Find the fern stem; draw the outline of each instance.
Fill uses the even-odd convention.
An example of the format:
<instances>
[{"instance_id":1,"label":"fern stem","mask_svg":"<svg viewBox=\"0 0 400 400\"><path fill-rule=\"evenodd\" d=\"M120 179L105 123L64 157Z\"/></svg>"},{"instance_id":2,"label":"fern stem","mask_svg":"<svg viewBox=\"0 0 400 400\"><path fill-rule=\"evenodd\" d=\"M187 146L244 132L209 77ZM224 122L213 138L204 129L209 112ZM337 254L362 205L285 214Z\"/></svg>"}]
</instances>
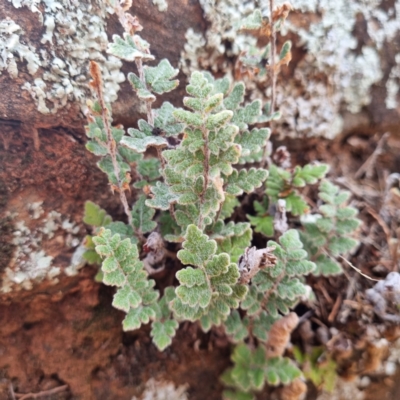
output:
<instances>
[{"instance_id":1,"label":"fern stem","mask_svg":"<svg viewBox=\"0 0 400 400\"><path fill-rule=\"evenodd\" d=\"M123 206L126 215L127 215L129 223L132 227L132 217L128 203L125 193L125 189L121 181L120 176L120 169L117 160L117 156L116 143L112 135L110 123L109 111L106 105L103 93L102 84L101 74L100 69L97 63L91 60L90 66L91 74L93 78L92 86L96 91L101 109L102 118L105 131L107 135L107 149L112 161L114 172L118 185L118 190L121 202Z\"/></svg>"},{"instance_id":2,"label":"fern stem","mask_svg":"<svg viewBox=\"0 0 400 400\"><path fill-rule=\"evenodd\" d=\"M271 294L276 293L277 289L277 288L279 284L285 276L285 275L284 271L282 274L277 277L275 282L273 286L265 293L262 299L261 304L259 311L252 315L252 317L256 317L259 316L262 311L265 310L266 306L271 295Z\"/></svg>"},{"instance_id":3,"label":"fern stem","mask_svg":"<svg viewBox=\"0 0 400 400\"><path fill-rule=\"evenodd\" d=\"M146 89L147 89L147 85L146 81L145 76L142 59L140 58L136 58L135 61L136 66L138 70L140 80ZM153 128L154 126L154 117L152 109L152 102L150 101L145 101L146 105L147 121Z\"/></svg>"}]
</instances>

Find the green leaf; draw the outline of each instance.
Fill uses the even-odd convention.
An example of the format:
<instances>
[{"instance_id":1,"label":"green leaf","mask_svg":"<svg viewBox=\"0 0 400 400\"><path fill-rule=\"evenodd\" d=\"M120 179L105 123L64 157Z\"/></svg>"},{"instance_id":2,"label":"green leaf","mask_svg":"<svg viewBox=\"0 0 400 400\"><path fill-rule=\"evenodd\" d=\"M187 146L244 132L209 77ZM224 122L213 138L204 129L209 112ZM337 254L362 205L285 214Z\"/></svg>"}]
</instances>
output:
<instances>
[{"instance_id":1,"label":"green leaf","mask_svg":"<svg viewBox=\"0 0 400 400\"><path fill-rule=\"evenodd\" d=\"M97 253L95 250L89 249L91 250L86 250L83 255L83 258L88 264L93 265L100 265L101 263L101 258Z\"/></svg>"},{"instance_id":2,"label":"green leaf","mask_svg":"<svg viewBox=\"0 0 400 400\"><path fill-rule=\"evenodd\" d=\"M172 343L172 339L175 335L179 325L177 321L173 320L168 320L162 323L158 321L153 322L151 332L150 334L153 339L154 343L160 351L164 350Z\"/></svg>"},{"instance_id":3,"label":"green leaf","mask_svg":"<svg viewBox=\"0 0 400 400\"><path fill-rule=\"evenodd\" d=\"M132 36L128 33L126 31L123 35L123 39L117 35L113 35L113 42L108 45L107 53L111 54L117 57L127 61L135 61L135 59L141 59L144 61L149 61L154 60L154 56L149 53L149 45L146 41L142 39L137 35Z\"/></svg>"},{"instance_id":4,"label":"green leaf","mask_svg":"<svg viewBox=\"0 0 400 400\"><path fill-rule=\"evenodd\" d=\"M167 59L164 59L155 67L144 66L145 77L146 83L150 86L152 91L158 94L161 94L172 91L174 89L179 85L179 81L177 80L170 81L178 74L179 70L173 68Z\"/></svg>"},{"instance_id":5,"label":"green leaf","mask_svg":"<svg viewBox=\"0 0 400 400\"><path fill-rule=\"evenodd\" d=\"M298 231L294 229L291 229L287 231L280 237L280 242L285 249L289 249L302 248L303 246L302 242L300 240Z\"/></svg>"},{"instance_id":6,"label":"green leaf","mask_svg":"<svg viewBox=\"0 0 400 400\"><path fill-rule=\"evenodd\" d=\"M156 180L156 179L160 178L160 161L156 158L145 158L147 159L139 160L137 163L137 172L144 177L145 177L150 181Z\"/></svg>"},{"instance_id":7,"label":"green leaf","mask_svg":"<svg viewBox=\"0 0 400 400\"><path fill-rule=\"evenodd\" d=\"M313 275L324 275L324 276L341 274L343 271L339 263L335 261L331 258L326 255L323 254L318 257L315 262L316 266L316 268L314 272L313 270Z\"/></svg>"},{"instance_id":8,"label":"green leaf","mask_svg":"<svg viewBox=\"0 0 400 400\"><path fill-rule=\"evenodd\" d=\"M313 184L317 183L320 179L324 178L329 170L329 165L325 164L317 164L315 165L309 164L302 167L296 167L294 174L293 181L293 185L297 187L303 187L307 184Z\"/></svg>"},{"instance_id":9,"label":"green leaf","mask_svg":"<svg viewBox=\"0 0 400 400\"><path fill-rule=\"evenodd\" d=\"M128 313L130 308L137 308L140 304L142 300L141 296L137 291L132 289L127 283L126 285L118 289L114 296L112 305L116 308L124 311Z\"/></svg>"},{"instance_id":10,"label":"green leaf","mask_svg":"<svg viewBox=\"0 0 400 400\"><path fill-rule=\"evenodd\" d=\"M286 57L288 53L290 53L292 43L290 42L292 41L286 41L283 45L281 49L280 56L279 54L279 59L282 60Z\"/></svg>"},{"instance_id":11,"label":"green leaf","mask_svg":"<svg viewBox=\"0 0 400 400\"><path fill-rule=\"evenodd\" d=\"M173 115L175 108L172 104L168 102L164 102L160 109L154 110L155 116L155 121L154 123L155 127L159 128L166 133L166 136L171 136L180 134L184 128L184 124L177 121Z\"/></svg>"},{"instance_id":12,"label":"green leaf","mask_svg":"<svg viewBox=\"0 0 400 400\"><path fill-rule=\"evenodd\" d=\"M296 216L305 214L309 211L309 207L307 203L305 202L301 196L293 192L291 192L286 198L285 196L286 206L286 210Z\"/></svg>"},{"instance_id":13,"label":"green leaf","mask_svg":"<svg viewBox=\"0 0 400 400\"><path fill-rule=\"evenodd\" d=\"M138 329L142 324L146 324L152 319L156 317L155 311L150 307L141 306L137 308L131 308L123 321L123 330L126 331Z\"/></svg>"},{"instance_id":14,"label":"green leaf","mask_svg":"<svg viewBox=\"0 0 400 400\"><path fill-rule=\"evenodd\" d=\"M153 231L157 227L157 223L154 221L152 221L155 213L154 209L147 207L145 203L146 199L145 195L141 195L136 202L135 202L131 212L132 216L132 220L133 226L137 229L142 233L147 233Z\"/></svg>"},{"instance_id":15,"label":"green leaf","mask_svg":"<svg viewBox=\"0 0 400 400\"><path fill-rule=\"evenodd\" d=\"M256 216L246 215L252 226L254 226L254 231L258 233L262 233L264 235L268 237L272 237L274 234L273 217L271 216Z\"/></svg>"},{"instance_id":16,"label":"green leaf","mask_svg":"<svg viewBox=\"0 0 400 400\"><path fill-rule=\"evenodd\" d=\"M209 83L205 76L200 72L196 71L191 74L189 84L186 89L188 93L194 97L203 99L207 97L211 93L213 89L213 85Z\"/></svg>"},{"instance_id":17,"label":"green leaf","mask_svg":"<svg viewBox=\"0 0 400 400\"><path fill-rule=\"evenodd\" d=\"M97 163L97 165L103 172L107 174L109 181L114 184L117 185L118 183L114 169L113 163L110 156L108 155L104 157ZM126 182L126 172L130 172L131 168L130 168L129 164L126 163L121 161L117 161L120 170L119 177L122 182Z\"/></svg>"},{"instance_id":18,"label":"green leaf","mask_svg":"<svg viewBox=\"0 0 400 400\"><path fill-rule=\"evenodd\" d=\"M113 256L109 256L104 259L102 266L102 271L106 273L109 273L114 271L119 267L117 259Z\"/></svg>"},{"instance_id":19,"label":"green leaf","mask_svg":"<svg viewBox=\"0 0 400 400\"><path fill-rule=\"evenodd\" d=\"M358 241L354 239L345 237L335 237L331 238L328 244L328 248L333 256L337 256L345 253L352 250L358 243Z\"/></svg>"},{"instance_id":20,"label":"green leaf","mask_svg":"<svg viewBox=\"0 0 400 400\"><path fill-rule=\"evenodd\" d=\"M137 94L140 99L144 101L149 101L154 102L156 98L155 97L147 88L144 82L141 81L139 77L135 74L131 72L131 73L128 74L128 79L132 86L134 90Z\"/></svg>"},{"instance_id":21,"label":"green leaf","mask_svg":"<svg viewBox=\"0 0 400 400\"><path fill-rule=\"evenodd\" d=\"M268 170L251 168L248 170L243 169L238 172L235 168L231 175L226 178L226 189L227 193L237 196L243 194L243 192L249 193L253 192L256 188L260 187L265 180L267 179L268 175Z\"/></svg>"},{"instance_id":22,"label":"green leaf","mask_svg":"<svg viewBox=\"0 0 400 400\"><path fill-rule=\"evenodd\" d=\"M231 83L229 78L225 76L225 77L218 79L214 80L214 78L211 79L213 80L208 82L213 83L215 89L211 92L214 94L218 93L222 93L225 97L229 89ZM207 72L203 71L203 75L207 78ZM212 75L208 73L208 77Z\"/></svg>"},{"instance_id":23,"label":"green leaf","mask_svg":"<svg viewBox=\"0 0 400 400\"><path fill-rule=\"evenodd\" d=\"M233 112L229 110L224 110L220 112L219 113L210 115L207 119L206 126L207 129L211 130L219 128L225 125L232 118L233 114Z\"/></svg>"},{"instance_id":24,"label":"green leaf","mask_svg":"<svg viewBox=\"0 0 400 400\"><path fill-rule=\"evenodd\" d=\"M96 250L99 255L104 258L102 268L103 274L102 279L104 284L119 287L113 299L113 306L128 313L123 323L124 330L139 328L142 322L147 323L150 318L155 318L155 311L152 307L157 300L159 295L157 291L153 289L155 282L151 280L147 280L147 274L143 268L143 264L139 259L139 254L136 245L132 244L130 238L121 239L119 234L112 234L112 231L108 229L101 229L98 236L92 238Z\"/></svg>"},{"instance_id":25,"label":"green leaf","mask_svg":"<svg viewBox=\"0 0 400 400\"><path fill-rule=\"evenodd\" d=\"M102 269L102 270L104 274L103 281L106 285L113 286L117 286L119 287L125 284L126 280L125 276L121 270L119 269L116 270L111 272L107 272Z\"/></svg>"},{"instance_id":26,"label":"green leaf","mask_svg":"<svg viewBox=\"0 0 400 400\"><path fill-rule=\"evenodd\" d=\"M286 385L298 378L302 375L301 371L290 359L285 357L277 357L275 358L271 358L266 361L265 376L268 384L275 386L282 384Z\"/></svg>"},{"instance_id":27,"label":"green leaf","mask_svg":"<svg viewBox=\"0 0 400 400\"><path fill-rule=\"evenodd\" d=\"M217 93L212 96L205 102L203 110L207 113L209 113L214 110L222 103L223 99L223 94L221 93Z\"/></svg>"},{"instance_id":28,"label":"green leaf","mask_svg":"<svg viewBox=\"0 0 400 400\"><path fill-rule=\"evenodd\" d=\"M225 201L223 202L221 211L220 215L221 219L225 219L230 217L233 213L235 208L240 205L240 203L235 195L225 194Z\"/></svg>"},{"instance_id":29,"label":"green leaf","mask_svg":"<svg viewBox=\"0 0 400 400\"><path fill-rule=\"evenodd\" d=\"M137 162L143 158L143 155L125 147L119 145L118 148L118 152L123 159L127 162L129 163L133 163Z\"/></svg>"},{"instance_id":30,"label":"green leaf","mask_svg":"<svg viewBox=\"0 0 400 400\"><path fill-rule=\"evenodd\" d=\"M228 334L235 343L241 342L247 338L249 334L248 327L248 321L242 320L238 311L237 310L233 310L227 319L224 324L226 333Z\"/></svg>"},{"instance_id":31,"label":"green leaf","mask_svg":"<svg viewBox=\"0 0 400 400\"><path fill-rule=\"evenodd\" d=\"M178 109L173 112L173 116L179 121L184 123L190 126L199 127L202 125L203 121L200 115L184 110Z\"/></svg>"},{"instance_id":32,"label":"green leaf","mask_svg":"<svg viewBox=\"0 0 400 400\"><path fill-rule=\"evenodd\" d=\"M226 151L232 146L234 138L238 132L238 128L233 125L227 125L217 130L211 131L209 135L209 149L213 154L218 155L221 150ZM201 136L200 142L200 146L204 146L204 141Z\"/></svg>"},{"instance_id":33,"label":"green leaf","mask_svg":"<svg viewBox=\"0 0 400 400\"><path fill-rule=\"evenodd\" d=\"M217 254L225 252L230 256L232 262L237 262L240 257L244 252L245 248L250 246L252 238L252 231L248 224L247 227L243 232L236 231L233 236L228 235L228 232L226 232L226 236L218 240L217 238L218 247Z\"/></svg>"},{"instance_id":34,"label":"green leaf","mask_svg":"<svg viewBox=\"0 0 400 400\"><path fill-rule=\"evenodd\" d=\"M163 210L169 209L169 205L175 203L178 199L180 197L173 193L171 193L169 188L166 184L161 182L157 182L156 185L151 187L151 190L154 195L155 196L151 199L146 200L145 204L150 207L157 208Z\"/></svg>"},{"instance_id":35,"label":"green leaf","mask_svg":"<svg viewBox=\"0 0 400 400\"><path fill-rule=\"evenodd\" d=\"M200 269L194 269L190 267L181 270L177 272L176 276L180 283L180 284L184 285L188 287L199 286L206 284L206 277L204 271Z\"/></svg>"},{"instance_id":36,"label":"green leaf","mask_svg":"<svg viewBox=\"0 0 400 400\"><path fill-rule=\"evenodd\" d=\"M186 265L192 265L200 267L204 266L207 261L215 254L217 246L216 242L213 240L209 240L207 235L203 234L201 230L194 225L189 225L186 232L185 239L183 246L183 250L181 250L176 254L181 262Z\"/></svg>"},{"instance_id":37,"label":"green leaf","mask_svg":"<svg viewBox=\"0 0 400 400\"><path fill-rule=\"evenodd\" d=\"M234 124L238 126L241 131L247 129L248 125L256 123L258 118L261 113L261 100L256 100L242 108L237 109L231 121Z\"/></svg>"},{"instance_id":38,"label":"green leaf","mask_svg":"<svg viewBox=\"0 0 400 400\"><path fill-rule=\"evenodd\" d=\"M348 218L350 219L341 220L340 222L340 220L336 222L336 233L339 235L344 235L349 234L353 232L360 226L361 222L359 219L353 218Z\"/></svg>"},{"instance_id":39,"label":"green leaf","mask_svg":"<svg viewBox=\"0 0 400 400\"><path fill-rule=\"evenodd\" d=\"M124 136L121 140L120 144L127 147L130 149L135 151L139 153L144 153L148 147L153 146L158 147L156 146L167 147L168 143L164 137L158 136L154 136L149 132L144 132L140 130L132 128L129 128L128 131L129 136Z\"/></svg>"},{"instance_id":40,"label":"green leaf","mask_svg":"<svg viewBox=\"0 0 400 400\"><path fill-rule=\"evenodd\" d=\"M107 226L112 220L110 216L108 215L106 211L101 208L96 204L90 201L85 201L85 208L83 220L84 223L97 227Z\"/></svg>"},{"instance_id":41,"label":"green leaf","mask_svg":"<svg viewBox=\"0 0 400 400\"><path fill-rule=\"evenodd\" d=\"M224 100L224 104L227 109L230 110L235 111L243 101L244 99L245 86L243 82L239 82L234 84L234 86L231 92L228 97Z\"/></svg>"},{"instance_id":42,"label":"green leaf","mask_svg":"<svg viewBox=\"0 0 400 400\"><path fill-rule=\"evenodd\" d=\"M263 20L262 17L261 10L257 8L257 9L254 10L252 14L247 17L242 21L240 25L240 29L251 30L255 30L261 28Z\"/></svg>"},{"instance_id":43,"label":"green leaf","mask_svg":"<svg viewBox=\"0 0 400 400\"><path fill-rule=\"evenodd\" d=\"M263 310L260 314L254 317L252 322L253 328L253 333L256 338L262 342L266 342L268 339L268 333L270 330L274 322L278 319L280 319L280 315L277 319L269 315L264 311Z\"/></svg>"},{"instance_id":44,"label":"green leaf","mask_svg":"<svg viewBox=\"0 0 400 400\"><path fill-rule=\"evenodd\" d=\"M239 344L234 350L231 358L234 363L234 366L231 371L231 375L236 387L244 391L255 390L261 390L265 381L264 370L266 362L265 355L265 351L262 347L258 348L254 351L252 351L244 344Z\"/></svg>"},{"instance_id":45,"label":"green leaf","mask_svg":"<svg viewBox=\"0 0 400 400\"><path fill-rule=\"evenodd\" d=\"M175 292L177 296L183 304L187 304L192 308L196 306L200 306L201 308L205 308L210 304L212 293L207 283L202 285L198 285L190 287L185 286L181 285L182 286L177 287Z\"/></svg>"},{"instance_id":46,"label":"green leaf","mask_svg":"<svg viewBox=\"0 0 400 400\"><path fill-rule=\"evenodd\" d=\"M87 150L97 156L105 156L107 153L108 155L108 150L106 146L95 141L88 141L85 146Z\"/></svg>"},{"instance_id":47,"label":"green leaf","mask_svg":"<svg viewBox=\"0 0 400 400\"><path fill-rule=\"evenodd\" d=\"M270 136L270 129L266 128L256 129L258 128L254 128L250 131L252 132L246 131L235 137L235 142L241 145L242 150L240 163L243 163L243 157L247 157L251 155L259 152L265 147Z\"/></svg>"}]
</instances>

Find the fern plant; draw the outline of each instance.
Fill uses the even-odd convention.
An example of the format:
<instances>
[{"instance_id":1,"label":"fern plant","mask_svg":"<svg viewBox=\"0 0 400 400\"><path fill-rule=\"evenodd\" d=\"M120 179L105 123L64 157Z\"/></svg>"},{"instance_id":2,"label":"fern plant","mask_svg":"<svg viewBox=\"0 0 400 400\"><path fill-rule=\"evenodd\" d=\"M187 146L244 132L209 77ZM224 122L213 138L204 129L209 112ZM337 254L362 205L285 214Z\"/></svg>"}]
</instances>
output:
<instances>
[{"instance_id":1,"label":"fern plant","mask_svg":"<svg viewBox=\"0 0 400 400\"><path fill-rule=\"evenodd\" d=\"M133 330L151 322L152 341L161 351L170 345L181 321L198 322L205 333L215 326L222 327L235 347L232 355L233 367L227 370L222 379L231 388L224 393L225 399L249 399L265 385L294 384L302 388L301 371L284 353L291 334L298 324L298 316L290 311L308 292L304 277L310 273L325 274L340 272L338 263L332 258L349 250L356 244L350 237L359 224L354 209L343 204L349 197L325 179L320 185L320 199L328 204L319 205L319 213L302 220L304 229L281 229L281 237L274 227L282 199L286 208L280 211L282 219L289 211L293 217L308 215L310 208L299 190L307 184L314 184L326 176L328 165L314 164L293 168L270 164L268 169L256 166L253 161L261 161L266 152L271 129L259 125L280 116L274 110L274 99L264 107L260 99L245 103L245 85L241 81L233 82L227 77L216 79L208 72L193 72L186 87L187 97L183 98L184 110L164 101L158 110L151 107L157 96L177 88L176 71L166 59L152 67L143 63L154 60L148 44L136 33L142 29L137 19L126 13L131 3L112 1L113 6L125 30L123 38L115 34L107 52L124 60L135 62L137 71L128 74L128 79L146 111L146 119L138 119L137 127L126 129L112 124L111 108L104 101L100 70L96 63L91 63L92 85L99 100L91 104L88 112L87 149L100 158L97 166L107 174L112 191L118 194L128 222L112 221L105 211L93 203L86 202L84 221L93 227L93 234L87 237L87 261L101 263L101 271L98 277L104 284L117 287L112 306L126 313L123 323L123 330ZM169 253L165 247L166 240L178 249L176 256L182 267L176 274L177 286L165 288L161 294L155 280L148 278L163 266ZM266 22L257 11L243 23L242 29L277 30L287 15L287 6L283 6L274 14L272 24ZM234 215L243 198L250 195L258 199L254 203L256 216L248 215L250 223L238 220ZM254 231L277 240L269 240L264 248L251 247L254 225ZM283 45L273 76L290 58L290 42ZM273 47L267 47L258 60L276 55ZM242 66L255 58L241 60Z\"/></svg>"},{"instance_id":2,"label":"fern plant","mask_svg":"<svg viewBox=\"0 0 400 400\"><path fill-rule=\"evenodd\" d=\"M309 256L316 264L316 270L312 273L315 275L332 275L342 273L342 269L336 258L354 249L360 243L354 238L355 233L361 222L357 217L358 210L346 204L350 196L350 192L341 190L337 186L324 179L319 186L319 198L325 203L319 206L319 213L308 216L302 219L304 230L300 232L301 239L304 244Z\"/></svg>"}]
</instances>

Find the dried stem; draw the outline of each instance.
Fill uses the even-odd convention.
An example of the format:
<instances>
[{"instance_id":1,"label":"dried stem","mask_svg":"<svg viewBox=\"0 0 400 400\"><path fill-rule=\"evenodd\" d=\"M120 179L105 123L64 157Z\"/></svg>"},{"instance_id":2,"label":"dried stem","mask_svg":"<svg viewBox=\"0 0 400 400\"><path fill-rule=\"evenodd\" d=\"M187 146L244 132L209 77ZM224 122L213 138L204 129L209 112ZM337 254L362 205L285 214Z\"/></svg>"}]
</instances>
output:
<instances>
[{"instance_id":1,"label":"dried stem","mask_svg":"<svg viewBox=\"0 0 400 400\"><path fill-rule=\"evenodd\" d=\"M360 269L356 267L348 260L342 256L338 256L344 261L352 268L362 276L367 279L377 282L381 281L381 279L376 279L372 278L369 276L363 273Z\"/></svg>"},{"instance_id":2,"label":"dried stem","mask_svg":"<svg viewBox=\"0 0 400 400\"><path fill-rule=\"evenodd\" d=\"M383 153L383 149L387 141L391 134L387 132L382 135L382 136L379 140L377 145L375 149L371 155L363 164L358 170L355 174L354 177L357 179L361 178L361 177L364 173L366 177L367 178L371 179L373 175L373 168L375 165L379 155Z\"/></svg>"},{"instance_id":3,"label":"dried stem","mask_svg":"<svg viewBox=\"0 0 400 400\"><path fill-rule=\"evenodd\" d=\"M111 158L116 179L117 180L119 196L130 225L132 225L132 217L125 193L125 188L120 178L120 169L117 160L117 155L116 144L111 131L109 111L106 105L103 93L101 74L100 69L97 63L91 60L90 65L90 70L93 80L90 85L95 89L101 109L102 118L107 137L107 144L108 152Z\"/></svg>"},{"instance_id":4,"label":"dried stem","mask_svg":"<svg viewBox=\"0 0 400 400\"><path fill-rule=\"evenodd\" d=\"M46 390L36 393L29 393L25 394L15 393L15 397L19 399L20 400L34 399L38 399L43 397L47 397L53 394L59 393L67 390L68 389L68 385L63 385L52 389Z\"/></svg>"},{"instance_id":5,"label":"dried stem","mask_svg":"<svg viewBox=\"0 0 400 400\"><path fill-rule=\"evenodd\" d=\"M170 204L169 207L169 211L173 219L176 221L176 217L174 208L173 204Z\"/></svg>"}]
</instances>

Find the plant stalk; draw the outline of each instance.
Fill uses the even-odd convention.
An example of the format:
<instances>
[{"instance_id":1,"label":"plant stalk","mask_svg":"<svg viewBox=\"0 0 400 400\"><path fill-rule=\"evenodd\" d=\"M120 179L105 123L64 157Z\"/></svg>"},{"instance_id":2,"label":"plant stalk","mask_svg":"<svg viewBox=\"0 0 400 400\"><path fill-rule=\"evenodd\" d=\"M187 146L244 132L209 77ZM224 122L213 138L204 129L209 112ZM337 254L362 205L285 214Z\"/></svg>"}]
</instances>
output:
<instances>
[{"instance_id":1,"label":"plant stalk","mask_svg":"<svg viewBox=\"0 0 400 400\"><path fill-rule=\"evenodd\" d=\"M132 217L128 203L125 193L125 188L124 188L120 178L120 169L117 160L117 155L116 144L112 134L110 123L109 115L109 111L106 105L104 98L102 87L102 83L100 69L97 63L92 61L90 64L90 68L92 77L93 77L92 86L97 93L98 98L101 109L102 118L105 131L107 135L107 144L108 152L111 158L116 179L117 180L119 196L125 212L128 218L129 224L132 225Z\"/></svg>"}]
</instances>

